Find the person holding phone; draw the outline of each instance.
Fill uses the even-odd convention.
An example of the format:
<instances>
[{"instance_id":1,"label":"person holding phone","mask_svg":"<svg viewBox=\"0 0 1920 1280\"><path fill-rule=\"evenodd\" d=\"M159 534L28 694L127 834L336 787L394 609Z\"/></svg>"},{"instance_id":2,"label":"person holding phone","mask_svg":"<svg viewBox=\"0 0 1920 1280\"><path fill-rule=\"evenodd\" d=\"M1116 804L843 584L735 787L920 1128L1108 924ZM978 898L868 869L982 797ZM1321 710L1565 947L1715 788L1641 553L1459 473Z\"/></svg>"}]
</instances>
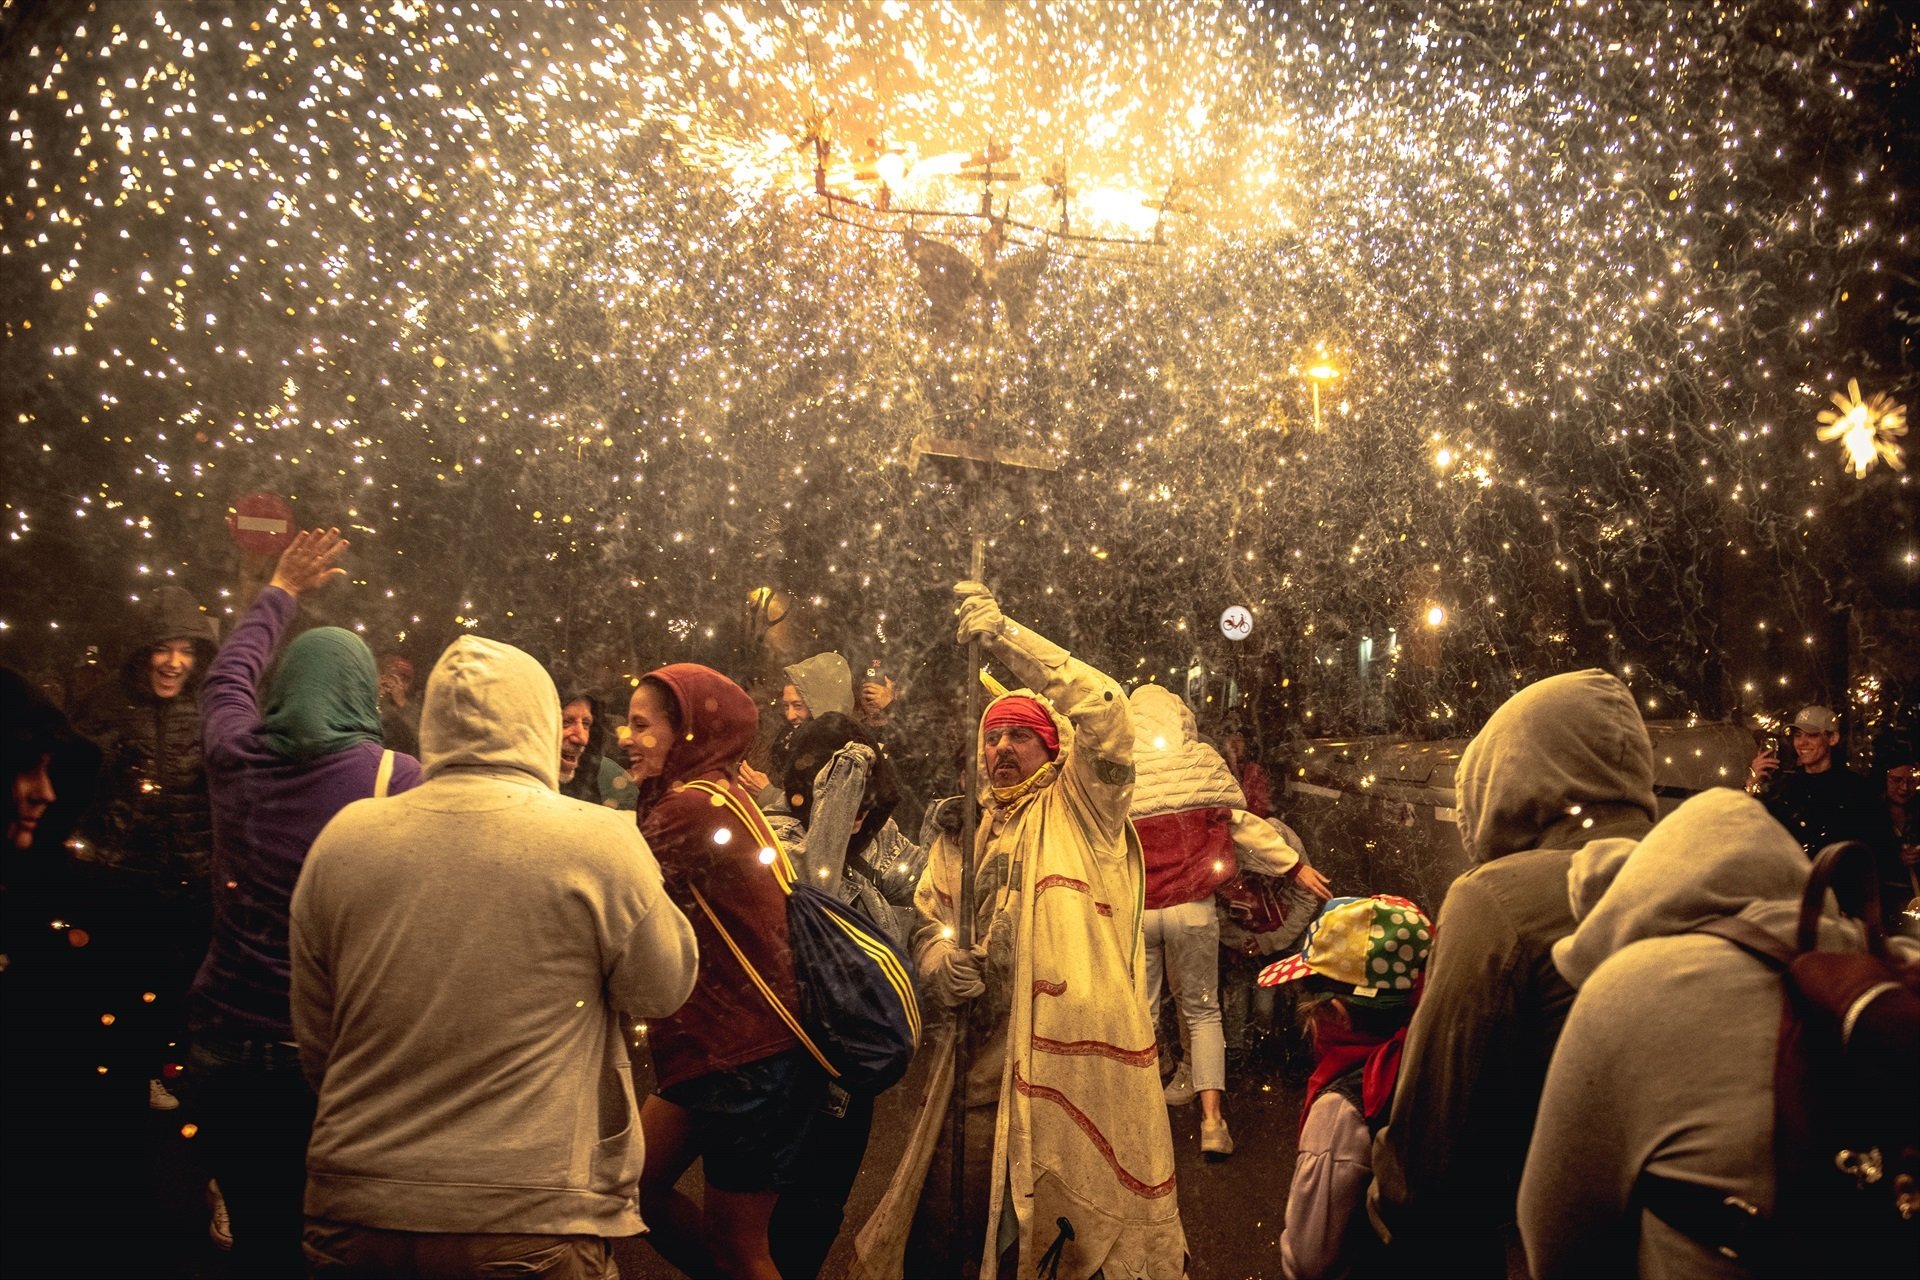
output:
<instances>
[{"instance_id":1,"label":"person holding phone","mask_svg":"<svg viewBox=\"0 0 1920 1280\"><path fill-rule=\"evenodd\" d=\"M1833 754L1840 737L1835 713L1824 705L1803 706L1790 725L1789 738L1796 768L1782 771L1777 741L1773 739L1751 762L1747 788L1794 837L1811 857L1832 842L1851 839L1866 842L1879 856L1892 847L1892 836L1882 801L1871 781L1836 762Z\"/></svg>"}]
</instances>

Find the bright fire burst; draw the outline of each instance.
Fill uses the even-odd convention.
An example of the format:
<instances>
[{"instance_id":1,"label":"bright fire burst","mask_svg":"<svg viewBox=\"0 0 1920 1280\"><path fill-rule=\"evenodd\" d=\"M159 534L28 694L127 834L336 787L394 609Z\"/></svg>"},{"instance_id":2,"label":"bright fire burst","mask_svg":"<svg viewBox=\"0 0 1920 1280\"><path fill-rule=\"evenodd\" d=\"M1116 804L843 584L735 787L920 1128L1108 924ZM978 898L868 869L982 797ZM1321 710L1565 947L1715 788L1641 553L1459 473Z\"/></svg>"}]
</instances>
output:
<instances>
[{"instance_id":1,"label":"bright fire burst","mask_svg":"<svg viewBox=\"0 0 1920 1280\"><path fill-rule=\"evenodd\" d=\"M1885 393L1876 393L1869 399L1862 399L1857 380L1849 379L1847 393L1833 393L1832 400L1836 408L1818 413L1818 438L1823 442L1839 440L1846 455L1848 468L1857 478L1864 477L1877 461L1883 461L1892 469L1903 470L1905 465L1902 447L1896 441L1907 432L1905 406L1897 404Z\"/></svg>"}]
</instances>

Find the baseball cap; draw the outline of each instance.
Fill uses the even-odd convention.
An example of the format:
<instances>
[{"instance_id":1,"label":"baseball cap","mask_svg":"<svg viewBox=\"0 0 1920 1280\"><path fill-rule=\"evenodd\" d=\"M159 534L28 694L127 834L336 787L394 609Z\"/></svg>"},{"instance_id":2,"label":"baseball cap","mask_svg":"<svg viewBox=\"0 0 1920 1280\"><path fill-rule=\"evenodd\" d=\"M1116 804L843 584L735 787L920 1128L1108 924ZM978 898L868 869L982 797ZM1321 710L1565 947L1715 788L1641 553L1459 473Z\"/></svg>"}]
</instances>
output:
<instances>
[{"instance_id":1,"label":"baseball cap","mask_svg":"<svg viewBox=\"0 0 1920 1280\"><path fill-rule=\"evenodd\" d=\"M1349 988L1352 995L1381 1003L1398 1003L1410 998L1432 945L1432 922L1413 901L1390 895L1366 897L1339 897L1328 902L1308 929L1301 951L1263 968L1257 982L1268 987L1317 975Z\"/></svg>"},{"instance_id":2,"label":"baseball cap","mask_svg":"<svg viewBox=\"0 0 1920 1280\"><path fill-rule=\"evenodd\" d=\"M1802 708L1795 717L1791 728L1805 732L1817 734L1832 732L1837 729L1836 718L1832 710L1825 706L1814 704Z\"/></svg>"}]
</instances>

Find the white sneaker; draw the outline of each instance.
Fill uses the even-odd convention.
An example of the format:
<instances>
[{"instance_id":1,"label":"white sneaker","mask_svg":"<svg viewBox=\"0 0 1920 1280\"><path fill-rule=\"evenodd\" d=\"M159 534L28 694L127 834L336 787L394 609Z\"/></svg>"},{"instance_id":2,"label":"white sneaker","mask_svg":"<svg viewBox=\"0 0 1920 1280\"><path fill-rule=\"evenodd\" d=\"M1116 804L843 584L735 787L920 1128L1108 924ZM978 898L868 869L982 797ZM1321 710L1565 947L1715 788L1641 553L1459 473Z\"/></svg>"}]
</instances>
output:
<instances>
[{"instance_id":1,"label":"white sneaker","mask_svg":"<svg viewBox=\"0 0 1920 1280\"><path fill-rule=\"evenodd\" d=\"M1203 1119L1200 1134L1200 1145L1204 1156L1211 1161L1222 1160L1231 1155L1235 1147L1225 1120L1211 1121Z\"/></svg>"},{"instance_id":2,"label":"white sneaker","mask_svg":"<svg viewBox=\"0 0 1920 1280\"><path fill-rule=\"evenodd\" d=\"M1182 1062L1166 1083L1163 1090L1165 1102L1170 1106L1179 1106L1188 1104L1194 1101L1196 1093L1192 1083L1187 1064Z\"/></svg>"},{"instance_id":3,"label":"white sneaker","mask_svg":"<svg viewBox=\"0 0 1920 1280\"><path fill-rule=\"evenodd\" d=\"M230 1251L233 1247L233 1237L229 1212L223 1196L216 1181L210 1180L207 1186L207 1196L211 1211L208 1233L213 1244L220 1249Z\"/></svg>"},{"instance_id":4,"label":"white sneaker","mask_svg":"<svg viewBox=\"0 0 1920 1280\"><path fill-rule=\"evenodd\" d=\"M150 1109L157 1111L173 1111L180 1107L180 1100L169 1091L160 1078L150 1078L149 1083L148 1104Z\"/></svg>"}]
</instances>

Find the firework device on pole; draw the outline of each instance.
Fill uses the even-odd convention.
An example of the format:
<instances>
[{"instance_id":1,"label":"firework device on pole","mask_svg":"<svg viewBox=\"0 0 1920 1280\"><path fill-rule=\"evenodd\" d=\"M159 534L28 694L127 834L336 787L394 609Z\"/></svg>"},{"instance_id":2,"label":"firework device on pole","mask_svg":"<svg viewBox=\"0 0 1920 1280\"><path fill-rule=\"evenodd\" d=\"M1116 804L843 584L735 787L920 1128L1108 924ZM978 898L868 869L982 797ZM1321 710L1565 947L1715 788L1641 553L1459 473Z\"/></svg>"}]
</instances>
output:
<instances>
[{"instance_id":1,"label":"firework device on pole","mask_svg":"<svg viewBox=\"0 0 1920 1280\"><path fill-rule=\"evenodd\" d=\"M968 495L970 536L968 576L974 582L984 582L985 534L978 532L978 507L990 490L995 467L1036 472L1057 471L1058 462L1037 451L993 448L967 439L921 435L912 441L911 462L914 472L935 482L961 485ZM964 951L974 946L976 852L980 788L978 727L983 713L982 646L977 636L968 638L965 683L968 733L974 740L965 754L964 797L961 812L959 890L954 944ZM954 1078L948 1121L952 1174L953 1222L964 1223L967 1081L972 1059L973 1007L970 1001L955 1011ZM964 1232L955 1231L954 1239L965 1240Z\"/></svg>"}]
</instances>

